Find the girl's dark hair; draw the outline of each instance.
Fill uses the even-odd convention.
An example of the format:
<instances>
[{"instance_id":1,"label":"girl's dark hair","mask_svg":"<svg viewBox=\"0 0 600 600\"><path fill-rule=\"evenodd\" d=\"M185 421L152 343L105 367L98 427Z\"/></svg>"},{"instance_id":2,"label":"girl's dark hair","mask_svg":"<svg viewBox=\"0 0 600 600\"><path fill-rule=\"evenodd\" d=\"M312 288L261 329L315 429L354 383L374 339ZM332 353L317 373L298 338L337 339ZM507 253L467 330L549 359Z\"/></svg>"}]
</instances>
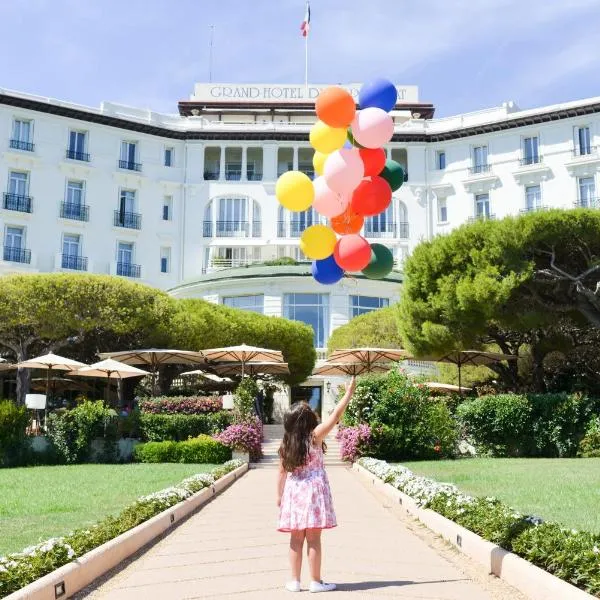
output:
<instances>
[{"instance_id":1,"label":"girl's dark hair","mask_svg":"<svg viewBox=\"0 0 600 600\"><path fill-rule=\"evenodd\" d=\"M308 403L304 402L298 402L294 406L284 417L284 436L279 451L279 455L282 460L284 469L289 472L306 464L308 460L308 455L312 441L312 435L314 430L318 424L317 416ZM326 450L326 446L323 441L322 445L324 453Z\"/></svg>"}]
</instances>

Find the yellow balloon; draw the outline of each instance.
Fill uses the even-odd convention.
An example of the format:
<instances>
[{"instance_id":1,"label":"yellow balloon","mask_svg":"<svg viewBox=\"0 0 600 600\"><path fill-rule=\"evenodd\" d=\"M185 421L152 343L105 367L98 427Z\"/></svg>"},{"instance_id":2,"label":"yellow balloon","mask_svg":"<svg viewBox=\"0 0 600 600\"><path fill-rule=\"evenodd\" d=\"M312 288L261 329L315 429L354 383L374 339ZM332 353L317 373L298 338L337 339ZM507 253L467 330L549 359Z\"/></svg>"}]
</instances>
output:
<instances>
[{"instance_id":1,"label":"yellow balloon","mask_svg":"<svg viewBox=\"0 0 600 600\"><path fill-rule=\"evenodd\" d=\"M313 126L310 131L309 139L311 144L316 151L327 154L339 149L345 144L347 137L347 130L343 128L334 128L327 125L321 121L317 121Z\"/></svg>"},{"instance_id":2,"label":"yellow balloon","mask_svg":"<svg viewBox=\"0 0 600 600\"><path fill-rule=\"evenodd\" d=\"M288 171L279 177L276 184L275 193L278 200L284 207L291 211L303 211L309 208L313 202L315 193L313 183L307 175L298 171Z\"/></svg>"},{"instance_id":3,"label":"yellow balloon","mask_svg":"<svg viewBox=\"0 0 600 600\"><path fill-rule=\"evenodd\" d=\"M315 171L318 175L323 175L324 166L325 162L329 155L318 151L316 151L313 156L313 160L312 160Z\"/></svg>"},{"instance_id":4,"label":"yellow balloon","mask_svg":"<svg viewBox=\"0 0 600 600\"><path fill-rule=\"evenodd\" d=\"M307 228L302 234L300 241L300 248L307 258L318 260L326 258L333 254L337 239L335 232L330 227L323 225L314 225Z\"/></svg>"}]
</instances>

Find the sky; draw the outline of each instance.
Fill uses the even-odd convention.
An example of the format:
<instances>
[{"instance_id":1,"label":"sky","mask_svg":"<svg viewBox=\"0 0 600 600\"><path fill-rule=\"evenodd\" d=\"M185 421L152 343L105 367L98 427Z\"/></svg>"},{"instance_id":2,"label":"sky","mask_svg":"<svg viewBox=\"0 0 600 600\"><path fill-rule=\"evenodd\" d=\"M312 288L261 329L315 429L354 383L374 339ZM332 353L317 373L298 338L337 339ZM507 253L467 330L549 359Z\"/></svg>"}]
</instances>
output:
<instances>
[{"instance_id":1,"label":"sky","mask_svg":"<svg viewBox=\"0 0 600 600\"><path fill-rule=\"evenodd\" d=\"M214 26L212 77L213 82L252 83L302 83L304 79L304 41L300 33L306 0L0 0L0 87L97 107L104 100L170 113L177 113L177 101L189 98L195 82L209 80L209 26ZM420 101L434 103L437 116L447 116L499 105L510 99L523 109L600 95L598 35L600 28L600 0L367 0L312 0L309 45L309 79L311 83L354 83L384 76L398 85L418 85Z\"/></svg>"}]
</instances>

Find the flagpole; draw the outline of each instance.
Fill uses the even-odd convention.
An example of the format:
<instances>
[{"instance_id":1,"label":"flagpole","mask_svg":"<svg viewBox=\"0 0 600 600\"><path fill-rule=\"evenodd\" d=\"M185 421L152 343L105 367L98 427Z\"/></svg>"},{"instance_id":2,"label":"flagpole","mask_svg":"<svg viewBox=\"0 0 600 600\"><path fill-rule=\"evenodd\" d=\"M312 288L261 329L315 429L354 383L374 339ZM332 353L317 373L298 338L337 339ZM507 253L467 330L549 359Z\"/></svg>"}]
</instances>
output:
<instances>
[{"instance_id":1,"label":"flagpole","mask_svg":"<svg viewBox=\"0 0 600 600\"><path fill-rule=\"evenodd\" d=\"M308 99L308 39L309 35L306 35L305 38L305 91L307 99Z\"/></svg>"}]
</instances>

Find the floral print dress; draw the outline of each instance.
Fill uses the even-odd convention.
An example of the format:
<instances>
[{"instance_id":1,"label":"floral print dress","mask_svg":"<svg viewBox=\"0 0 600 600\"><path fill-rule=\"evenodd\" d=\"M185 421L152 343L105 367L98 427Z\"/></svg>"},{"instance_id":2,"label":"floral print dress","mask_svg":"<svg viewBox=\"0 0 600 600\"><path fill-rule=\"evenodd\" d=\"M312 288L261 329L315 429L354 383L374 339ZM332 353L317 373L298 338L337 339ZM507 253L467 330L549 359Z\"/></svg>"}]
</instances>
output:
<instances>
[{"instance_id":1,"label":"floral print dress","mask_svg":"<svg viewBox=\"0 0 600 600\"><path fill-rule=\"evenodd\" d=\"M322 447L311 444L306 464L296 469L287 475L281 503L278 530L284 532L309 529L323 529L334 528L337 524L329 482L323 463L323 452Z\"/></svg>"}]
</instances>

